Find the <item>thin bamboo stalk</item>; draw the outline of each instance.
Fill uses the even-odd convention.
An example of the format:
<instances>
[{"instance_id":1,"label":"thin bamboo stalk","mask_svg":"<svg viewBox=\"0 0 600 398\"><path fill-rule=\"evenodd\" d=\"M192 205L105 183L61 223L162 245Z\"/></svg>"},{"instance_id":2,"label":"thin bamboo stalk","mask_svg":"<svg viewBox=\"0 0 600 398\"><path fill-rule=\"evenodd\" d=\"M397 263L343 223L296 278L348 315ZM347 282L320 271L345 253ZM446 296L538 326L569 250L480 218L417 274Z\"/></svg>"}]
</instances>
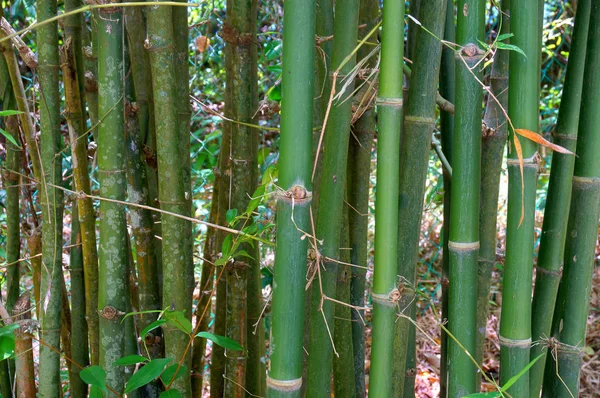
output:
<instances>
[{"instance_id":1,"label":"thin bamboo stalk","mask_svg":"<svg viewBox=\"0 0 600 398\"><path fill-rule=\"evenodd\" d=\"M335 326L334 343L340 356L334 356L333 367L334 395L340 397L354 398L356 391L355 386L354 363L354 358L352 336L351 308L347 305L337 305L335 308ZM342 303L350 303L350 283L351 267L343 265L338 268L336 292L337 290L337 300ZM349 232L348 215L349 209L346 205L343 210L342 226L340 246L342 250L340 260L346 264L350 263L349 240ZM349 138L354 141L354 136Z\"/></svg>"},{"instance_id":2,"label":"thin bamboo stalk","mask_svg":"<svg viewBox=\"0 0 600 398\"><path fill-rule=\"evenodd\" d=\"M277 227L276 250L272 305L271 354L271 366L267 380L267 392L269 397L299 397L302 385L303 351L306 263L308 243L301 232L310 230L311 181L310 170L312 162L312 124L314 71L315 0L287 0L284 5L284 19L282 103L279 176L279 184L286 192L277 196Z\"/></svg>"},{"instance_id":3,"label":"thin bamboo stalk","mask_svg":"<svg viewBox=\"0 0 600 398\"><path fill-rule=\"evenodd\" d=\"M80 227L78 216L78 207L76 204L72 206L71 221L71 243L69 268L71 285L71 349L73 361L85 368L89 363L88 333L88 325L85 318L86 314L85 288L82 243ZM83 396L87 391L87 386L79 376L80 368L73 365L72 370L76 378L71 382L71 391L74 396Z\"/></svg>"},{"instance_id":4,"label":"thin bamboo stalk","mask_svg":"<svg viewBox=\"0 0 600 398\"><path fill-rule=\"evenodd\" d=\"M385 0L383 4L382 40L379 93L377 98L378 112L377 175L377 188L375 223L375 262L372 293L373 309L372 348L369 397L391 397L393 390L393 381L392 377L394 356L394 325L399 293L397 284L398 262L398 244L399 184L398 172L400 168L400 136L402 129L402 73L401 64L404 51L403 35L404 29L404 4L396 1Z\"/></svg>"},{"instance_id":5,"label":"thin bamboo stalk","mask_svg":"<svg viewBox=\"0 0 600 398\"><path fill-rule=\"evenodd\" d=\"M38 74L40 85L40 109L41 157L40 173L35 173L36 178L42 183L40 205L42 209L42 267L41 279L42 299L40 313L40 339L45 343L40 345L39 376L39 396L58 396L60 388L60 338L62 301L61 286L63 282L62 263L63 191L46 185L46 183L59 185L61 180L61 162L56 158L61 146L60 125L60 105L58 73L59 58L58 49L58 27L56 21L40 27L37 32L38 64ZM57 5L55 0L42 0L35 3L38 20L43 21L56 15Z\"/></svg>"},{"instance_id":6,"label":"thin bamboo stalk","mask_svg":"<svg viewBox=\"0 0 600 398\"><path fill-rule=\"evenodd\" d=\"M477 43L483 36L485 1L474 0L465 2L457 18L457 43L463 46L456 55L456 90L454 139L453 143L452 186L450 233L448 244L449 252L449 319L453 320L449 327L450 331L469 353L474 354L476 349L477 291L477 264L479 248L479 207L481 151L481 115L480 111L483 98L483 90L477 79L481 79L481 71L474 66L481 60L483 53ZM448 342L448 397L458 397L478 391L476 379L476 369L467 354L454 342Z\"/></svg>"},{"instance_id":7,"label":"thin bamboo stalk","mask_svg":"<svg viewBox=\"0 0 600 398\"><path fill-rule=\"evenodd\" d=\"M31 335L25 330L27 326L22 326L15 331L15 352L17 396L21 398L33 397L36 396L35 376L33 355L32 340ZM26 292L17 299L12 310L13 318L13 322L24 321L31 319L30 298L29 293Z\"/></svg>"},{"instance_id":8,"label":"thin bamboo stalk","mask_svg":"<svg viewBox=\"0 0 600 398\"><path fill-rule=\"evenodd\" d=\"M325 146L320 184L319 211L317 222L316 237L324 243L316 248L324 259L332 259L323 261L324 268L315 279L315 284L312 290L307 395L313 397L328 396L331 388L330 382L332 373L333 357L333 348L330 336L334 336L334 304L326 298L336 298L337 259L339 260L340 227L341 225L350 129L352 101L343 101L353 90L355 81L348 81L345 93L341 93L341 98L332 103L325 131ZM332 69L339 70L338 78L335 87L335 92L339 94L343 86L342 78L351 72L355 65L357 56L353 52L357 42L359 0L342 0L336 3L336 13L334 23L334 43L332 55Z\"/></svg>"},{"instance_id":9,"label":"thin bamboo stalk","mask_svg":"<svg viewBox=\"0 0 600 398\"><path fill-rule=\"evenodd\" d=\"M218 186L219 213L217 215L217 225L226 225L226 209L228 208L229 186L230 162L231 134L231 124L227 123L223 125L223 132L221 145L215 182ZM223 348L215 344L212 345L210 372L210 380L211 396L219 397L223 397L224 395L225 352ZM226 276L220 268L216 274L216 289L214 333L218 335L225 335L225 320L226 316L225 312L226 300ZM217 237L218 243L222 243L226 235L223 231L218 231ZM221 251L221 245L217 245L217 251ZM226 102L225 106L229 106Z\"/></svg>"},{"instance_id":10,"label":"thin bamboo stalk","mask_svg":"<svg viewBox=\"0 0 600 398\"><path fill-rule=\"evenodd\" d=\"M369 198L369 180L371 164L371 155L376 126L374 108L369 105L360 118L354 123L353 130L354 135L350 137L349 150L347 192L349 237L350 258L349 262L363 267L351 267L350 292L350 304L354 307L351 312L354 365L354 376L355 394L357 398L362 398L366 397L365 372L365 346L364 317L365 311L357 308L364 308L367 259ZM377 22L379 14L379 3L375 0L362 0L360 4L359 19L359 26L365 25L359 32L359 39L364 38L368 32L372 30ZM358 52L357 57L363 60L369 53L369 49L363 46ZM367 61L366 68L375 68L377 60L374 56ZM364 93L369 91L369 82L360 90ZM360 92L357 97L362 98Z\"/></svg>"},{"instance_id":11,"label":"thin bamboo stalk","mask_svg":"<svg viewBox=\"0 0 600 398\"><path fill-rule=\"evenodd\" d=\"M185 192L184 179L179 160L181 156L176 96L177 92L177 82L174 55L175 40L171 7L152 7L147 10L147 26L148 36L146 47L150 55L155 108L162 111L155 114L156 140L162 144L157 146L157 154L159 178L159 198L161 209L178 214L185 214L187 207ZM188 282L184 276L188 273L188 246L184 237L187 223L179 217L163 214L162 219L162 244L170 249L162 251L163 281L163 307L167 307L183 312L186 318L191 319L191 305ZM186 334L174 327L167 327L165 331L165 355L189 365L190 354L187 348L189 338ZM184 395L190 394L191 385L189 377L181 377L172 385Z\"/></svg>"},{"instance_id":12,"label":"thin bamboo stalk","mask_svg":"<svg viewBox=\"0 0 600 398\"><path fill-rule=\"evenodd\" d=\"M554 384L546 387L553 388L554 397L570 397L578 395L583 350L585 346L586 329L592 283L592 275L594 270L595 250L598 239L598 221L600 214L600 160L598 153L600 149L600 135L598 129L600 122L600 80L596 74L600 65L600 3L593 1L591 7L584 76L582 80L586 83L583 89L578 131L577 154L575 161L571 200L565 247L565 270L563 282L568 300L565 299L562 328L558 344L554 347L557 358L558 375L554 376ZM580 3L580 10L584 5Z\"/></svg>"},{"instance_id":13,"label":"thin bamboo stalk","mask_svg":"<svg viewBox=\"0 0 600 398\"><path fill-rule=\"evenodd\" d=\"M398 216L398 273L408 284L402 287L402 293L398 303L400 311L407 313L410 317L414 317L415 307L416 266L418 259L418 247L429 156L431 149L431 136L435 123L435 96L437 88L442 48L436 38L420 28L415 33L414 39L416 43L413 52L413 66L404 118L403 142L399 152L401 161L399 171L400 198ZM414 327L408 318L399 318L395 324L394 396L414 396L415 360L416 353ZM443 33L446 7L443 0L421 2L418 17L425 28L439 38Z\"/></svg>"},{"instance_id":14,"label":"thin bamboo stalk","mask_svg":"<svg viewBox=\"0 0 600 398\"><path fill-rule=\"evenodd\" d=\"M482 133L482 149L481 172L479 225L480 245L478 265L478 281L476 350L474 357L478 363L482 363L486 336L490 289L492 277L492 271L496 262L497 223L499 188L503 157L508 134L508 125L504 112L508 106L508 71L509 51L498 51L495 55L490 78L490 86L493 97L488 95L484 119L484 129ZM500 35L510 33L510 0L503 0L501 4Z\"/></svg>"},{"instance_id":15,"label":"thin bamboo stalk","mask_svg":"<svg viewBox=\"0 0 600 398\"><path fill-rule=\"evenodd\" d=\"M98 83L99 95L98 112L103 121L98 128L98 172L101 196L111 199L124 200L126 195L126 161L124 133L123 30L123 16L121 8L101 9L98 14ZM100 313L100 347L99 364L106 372L106 384L122 395L125 379L124 371L112 364L124 355L125 341L125 331L121 322L122 316L126 311L129 298L127 266L127 238L125 209L122 205L101 200L100 207L99 291L98 309Z\"/></svg>"},{"instance_id":16,"label":"thin bamboo stalk","mask_svg":"<svg viewBox=\"0 0 600 398\"><path fill-rule=\"evenodd\" d=\"M552 315L555 307L564 258L564 248L571 192L572 178L575 161L575 156L554 152L552 158L552 164L537 266L535 287L532 306L532 338L537 340L551 336ZM558 120L554 136L554 143L572 151L576 149L577 132L582 93L587 38L589 25L591 1L581 0L577 11ZM539 396L542 384L546 358L546 354L530 369L530 396ZM542 343L532 346L530 359L534 359L543 353L547 353L547 348Z\"/></svg>"},{"instance_id":17,"label":"thin bamboo stalk","mask_svg":"<svg viewBox=\"0 0 600 398\"><path fill-rule=\"evenodd\" d=\"M530 362L531 328L531 289L534 240L534 219L538 164L537 159L537 146L532 140L520 139L523 161L519 160L515 142L517 138L513 131L509 131L509 154L508 167L509 177L508 200L508 216L506 238L506 252L503 281L503 301L500 330L501 356L501 381L504 383L517 374ZM539 80L538 52L540 51L538 37L538 2L518 2L511 5L511 29L514 34L510 43L520 48L526 56L511 51L509 62L509 105L508 114L515 128L537 131L539 102L538 90ZM525 373L508 391L512 396L526 396L529 392L529 374Z\"/></svg>"},{"instance_id":18,"label":"thin bamboo stalk","mask_svg":"<svg viewBox=\"0 0 600 398\"><path fill-rule=\"evenodd\" d=\"M225 396L230 397L245 396L245 389L251 393L260 395L260 375L262 366L260 361L261 343L263 336L252 334L252 323L248 317L251 308L255 319L259 317L261 308L256 283L250 283L251 271L255 278L261 270L256 248L248 244L243 244L239 248L248 252L253 258L237 257L226 265L227 289L227 311L226 324L227 336L238 342L247 349L246 353L226 350L226 367ZM228 0L227 5L227 17L222 37L225 41L227 79L225 100L230 104L226 109L226 115L231 119L253 123L258 105L256 32L257 0ZM231 164L229 202L228 208L238 210L238 215L244 212L256 185L257 177L256 156L258 148L258 139L255 129L238 124L231 124L231 147L229 155ZM237 224L237 228L247 227L252 220L242 220ZM249 302L250 296L254 297L254 303ZM252 296L249 292L250 288L255 290Z\"/></svg>"},{"instance_id":19,"label":"thin bamboo stalk","mask_svg":"<svg viewBox=\"0 0 600 398\"><path fill-rule=\"evenodd\" d=\"M81 109L85 106L81 101L81 91L79 83L79 75L76 57L75 44L72 38L67 38L61 49L61 61L65 90L66 114L68 124L72 163L73 163L74 186L77 191L91 194L90 180L88 167L87 134L85 134L85 117ZM96 241L95 215L91 197L77 198L78 215L81 232L84 267L84 274L86 290L86 313L90 334L90 345L93 363L98 361L99 340L98 327L99 320L97 311L98 301L98 257Z\"/></svg>"},{"instance_id":20,"label":"thin bamboo stalk","mask_svg":"<svg viewBox=\"0 0 600 398\"><path fill-rule=\"evenodd\" d=\"M442 270L442 301L441 305L442 319L448 320L449 255L448 246L450 226L451 192L451 177L445 172L443 178L444 195L443 210L443 247ZM450 48L445 46L442 50L440 77L440 95L454 103L455 99L455 52ZM441 144L443 153L451 166L452 163L452 145L454 130L454 115L447 111L441 111L440 116ZM446 397L447 391L447 359L448 337L444 330L441 330L440 376L440 397ZM448 42L455 42L456 29L455 24L455 9L453 1L447 1L447 5L444 32L444 40Z\"/></svg>"}]
</instances>

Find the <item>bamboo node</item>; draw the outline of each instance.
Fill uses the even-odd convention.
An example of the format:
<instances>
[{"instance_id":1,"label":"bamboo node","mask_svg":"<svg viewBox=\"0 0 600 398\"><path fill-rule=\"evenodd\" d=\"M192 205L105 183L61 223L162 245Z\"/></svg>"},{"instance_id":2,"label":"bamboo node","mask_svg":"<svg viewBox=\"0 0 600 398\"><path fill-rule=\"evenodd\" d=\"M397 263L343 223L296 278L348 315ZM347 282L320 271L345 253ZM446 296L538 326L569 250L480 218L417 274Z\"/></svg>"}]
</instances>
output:
<instances>
[{"instance_id":1,"label":"bamboo node","mask_svg":"<svg viewBox=\"0 0 600 398\"><path fill-rule=\"evenodd\" d=\"M507 166L515 166L519 167L522 163L523 167L538 168L541 158L538 152L535 152L534 155L528 158L523 158L522 161L517 158L511 158L507 159Z\"/></svg>"},{"instance_id":2,"label":"bamboo node","mask_svg":"<svg viewBox=\"0 0 600 398\"><path fill-rule=\"evenodd\" d=\"M219 36L227 43L231 44L236 45L246 46L252 44L254 41L251 33L240 33L238 29L237 29L226 21L223 25L221 32L219 32Z\"/></svg>"},{"instance_id":3,"label":"bamboo node","mask_svg":"<svg viewBox=\"0 0 600 398\"><path fill-rule=\"evenodd\" d=\"M590 186L600 185L600 177L593 177L577 176L573 176L573 184L584 185L592 185Z\"/></svg>"},{"instance_id":4,"label":"bamboo node","mask_svg":"<svg viewBox=\"0 0 600 398\"><path fill-rule=\"evenodd\" d=\"M396 108L402 108L403 104L403 99L401 98L387 98L377 97L375 102L377 106L385 105L390 106Z\"/></svg>"},{"instance_id":5,"label":"bamboo node","mask_svg":"<svg viewBox=\"0 0 600 398\"><path fill-rule=\"evenodd\" d=\"M532 344L532 342L531 338L525 339L513 339L507 338L501 335L499 335L499 341L502 347L503 346L507 347L524 348L530 348Z\"/></svg>"},{"instance_id":6,"label":"bamboo node","mask_svg":"<svg viewBox=\"0 0 600 398\"><path fill-rule=\"evenodd\" d=\"M582 346L575 346L569 345L560 341L554 337L550 337L542 336L539 341L533 344L542 344L548 348L552 353L572 354L579 355L583 355L584 349Z\"/></svg>"},{"instance_id":7,"label":"bamboo node","mask_svg":"<svg viewBox=\"0 0 600 398\"><path fill-rule=\"evenodd\" d=\"M282 380L274 379L268 376L267 375L266 385L271 389L284 392L296 391L300 389L302 385L302 378L300 378L289 380Z\"/></svg>"},{"instance_id":8,"label":"bamboo node","mask_svg":"<svg viewBox=\"0 0 600 398\"><path fill-rule=\"evenodd\" d=\"M115 308L115 307L108 305L102 309L99 313L101 317L107 320L112 320L116 318L117 317L125 315L125 312L120 311Z\"/></svg>"},{"instance_id":9,"label":"bamboo node","mask_svg":"<svg viewBox=\"0 0 600 398\"><path fill-rule=\"evenodd\" d=\"M562 277L563 272L563 268L562 266L557 270L550 270L540 266L541 265L536 265L536 272L542 274L558 277Z\"/></svg>"},{"instance_id":10,"label":"bamboo node","mask_svg":"<svg viewBox=\"0 0 600 398\"><path fill-rule=\"evenodd\" d=\"M448 241L448 246L451 251L469 251L478 250L480 246L480 242L479 241L473 242L458 242Z\"/></svg>"},{"instance_id":11,"label":"bamboo node","mask_svg":"<svg viewBox=\"0 0 600 398\"><path fill-rule=\"evenodd\" d=\"M308 202L312 200L312 192L308 191L304 186L300 185L294 185L286 191L279 193L278 198L289 202L298 203L303 203Z\"/></svg>"}]
</instances>

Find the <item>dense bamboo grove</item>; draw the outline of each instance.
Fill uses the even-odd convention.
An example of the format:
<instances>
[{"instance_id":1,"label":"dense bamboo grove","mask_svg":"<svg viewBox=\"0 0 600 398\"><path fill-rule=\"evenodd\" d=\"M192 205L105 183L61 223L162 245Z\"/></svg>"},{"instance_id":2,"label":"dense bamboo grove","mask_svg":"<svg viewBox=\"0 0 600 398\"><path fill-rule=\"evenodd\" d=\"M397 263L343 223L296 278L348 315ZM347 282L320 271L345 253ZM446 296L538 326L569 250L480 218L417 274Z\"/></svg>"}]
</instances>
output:
<instances>
[{"instance_id":1,"label":"dense bamboo grove","mask_svg":"<svg viewBox=\"0 0 600 398\"><path fill-rule=\"evenodd\" d=\"M0 26L0 222L0 397L249 397L421 397L424 366L432 368L441 397L574 397L580 394L584 368L597 360L598 341L586 342L586 327L598 328L597 318L588 317L596 269L600 207L600 2L593 0L561 2L561 16L554 1L398 0L217 0L211 4L159 1L142 3L39 0L32 8L20 2L3 2ZM556 92L557 117L547 118L540 77L561 73L542 67L548 52L543 36L558 17L567 38L565 81ZM423 235L434 207L438 209L444 226L426 236L439 247L432 291L422 281ZM487 368L490 355L499 363L499 369ZM421 352L424 340L434 352ZM498 328L487 336L491 319Z\"/></svg>"}]
</instances>

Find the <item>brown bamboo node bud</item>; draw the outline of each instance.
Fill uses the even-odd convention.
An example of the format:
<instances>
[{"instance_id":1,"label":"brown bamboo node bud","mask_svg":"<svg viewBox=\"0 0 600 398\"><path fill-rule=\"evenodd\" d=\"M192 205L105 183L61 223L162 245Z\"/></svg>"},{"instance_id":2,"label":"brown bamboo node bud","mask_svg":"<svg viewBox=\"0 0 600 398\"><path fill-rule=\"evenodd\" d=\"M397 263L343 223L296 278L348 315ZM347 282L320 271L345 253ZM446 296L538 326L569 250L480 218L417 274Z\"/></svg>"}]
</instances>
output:
<instances>
[{"instance_id":1,"label":"brown bamboo node bud","mask_svg":"<svg viewBox=\"0 0 600 398\"><path fill-rule=\"evenodd\" d=\"M472 43L468 43L461 49L460 54L462 56L469 58L477 57L483 55L485 52L476 45L477 44Z\"/></svg>"},{"instance_id":2,"label":"brown bamboo node bud","mask_svg":"<svg viewBox=\"0 0 600 398\"><path fill-rule=\"evenodd\" d=\"M89 71L85 71L84 76L84 87L86 92L98 92L98 86L96 78L92 72L88 70Z\"/></svg>"},{"instance_id":3,"label":"brown bamboo node bud","mask_svg":"<svg viewBox=\"0 0 600 398\"><path fill-rule=\"evenodd\" d=\"M305 186L299 185L294 185L286 191L278 194L278 199L299 204L308 202L312 200L312 192L306 190Z\"/></svg>"},{"instance_id":4,"label":"brown bamboo node bud","mask_svg":"<svg viewBox=\"0 0 600 398\"><path fill-rule=\"evenodd\" d=\"M235 45L246 46L254 43L253 35L250 33L240 33L238 29L237 29L226 21L223 25L222 30L218 33L221 38L227 43Z\"/></svg>"},{"instance_id":5,"label":"brown bamboo node bud","mask_svg":"<svg viewBox=\"0 0 600 398\"><path fill-rule=\"evenodd\" d=\"M99 313L101 317L107 320L112 320L118 317L125 315L125 313L118 310L114 307L109 305L103 308Z\"/></svg>"}]
</instances>

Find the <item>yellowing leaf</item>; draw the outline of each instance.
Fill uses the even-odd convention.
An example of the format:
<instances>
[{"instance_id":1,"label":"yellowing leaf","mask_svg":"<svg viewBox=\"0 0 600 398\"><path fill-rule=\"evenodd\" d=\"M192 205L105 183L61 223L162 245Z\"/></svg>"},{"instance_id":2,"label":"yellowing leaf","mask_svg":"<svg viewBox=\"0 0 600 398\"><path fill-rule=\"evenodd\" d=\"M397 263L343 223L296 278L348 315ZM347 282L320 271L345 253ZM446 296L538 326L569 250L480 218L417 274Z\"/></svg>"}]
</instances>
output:
<instances>
[{"instance_id":1,"label":"yellowing leaf","mask_svg":"<svg viewBox=\"0 0 600 398\"><path fill-rule=\"evenodd\" d=\"M521 180L521 214L519 223L518 227L520 227L524 219L524 163L523 156L522 147L519 140L517 135L515 133L514 138L514 143L519 163L520 172Z\"/></svg>"},{"instance_id":2,"label":"yellowing leaf","mask_svg":"<svg viewBox=\"0 0 600 398\"><path fill-rule=\"evenodd\" d=\"M208 37L204 36L199 36L196 40L196 44L198 51L202 53L206 51L210 45L210 40Z\"/></svg>"},{"instance_id":3,"label":"yellowing leaf","mask_svg":"<svg viewBox=\"0 0 600 398\"><path fill-rule=\"evenodd\" d=\"M574 153L570 151L565 148L548 141L538 134L529 130L523 129L515 129L516 133L534 142L552 149L557 152L565 154L570 154L574 155Z\"/></svg>"}]
</instances>

